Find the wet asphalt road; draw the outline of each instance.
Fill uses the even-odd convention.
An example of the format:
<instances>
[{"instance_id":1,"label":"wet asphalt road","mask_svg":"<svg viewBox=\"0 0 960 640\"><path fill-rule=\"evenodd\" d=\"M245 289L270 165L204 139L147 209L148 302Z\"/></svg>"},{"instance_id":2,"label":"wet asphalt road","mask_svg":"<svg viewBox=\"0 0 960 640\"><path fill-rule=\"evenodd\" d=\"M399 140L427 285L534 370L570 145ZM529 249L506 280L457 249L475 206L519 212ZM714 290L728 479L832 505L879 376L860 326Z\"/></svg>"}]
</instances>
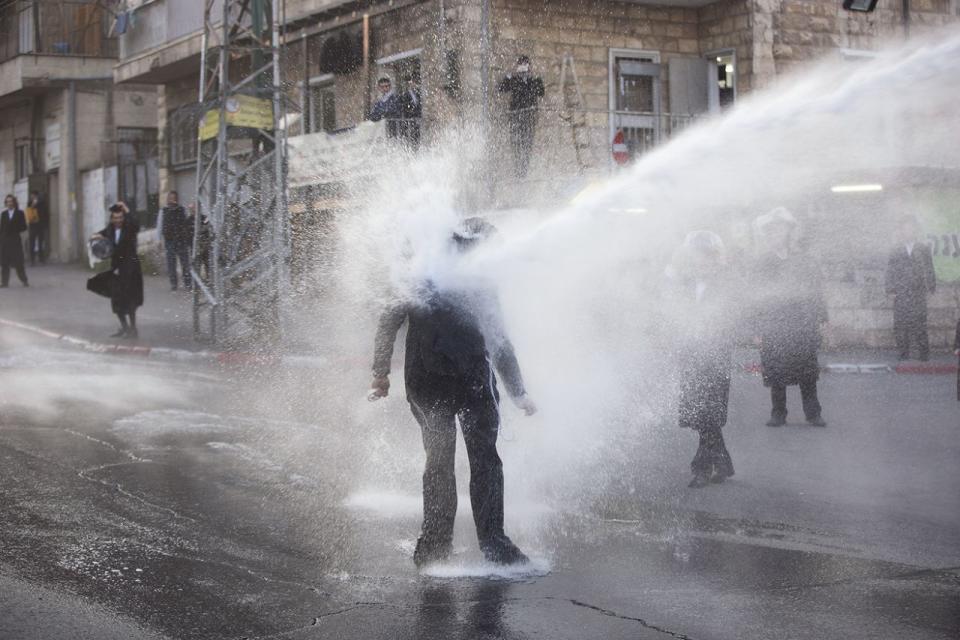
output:
<instances>
[{"instance_id":1,"label":"wet asphalt road","mask_svg":"<svg viewBox=\"0 0 960 640\"><path fill-rule=\"evenodd\" d=\"M323 397L326 380L280 371L195 370L79 352L0 331L0 638L655 638L957 638L960 628L960 407L951 397L951 376L835 375L824 378L822 396L831 424L825 431L798 425L776 430L762 427L767 398L756 377L736 376L728 438L738 475L725 485L688 491L686 466L695 446L691 433L665 428L654 442L626 428L599 458L598 471L578 476L582 489L574 493L570 483L545 485L526 456L537 443L509 413L509 438L502 444L508 485L507 530L535 560L524 572L500 572L480 562L469 521L468 501L461 499L454 561L425 575L417 575L410 559L419 519L417 434L401 401L370 407L357 398Z\"/></svg>"}]
</instances>

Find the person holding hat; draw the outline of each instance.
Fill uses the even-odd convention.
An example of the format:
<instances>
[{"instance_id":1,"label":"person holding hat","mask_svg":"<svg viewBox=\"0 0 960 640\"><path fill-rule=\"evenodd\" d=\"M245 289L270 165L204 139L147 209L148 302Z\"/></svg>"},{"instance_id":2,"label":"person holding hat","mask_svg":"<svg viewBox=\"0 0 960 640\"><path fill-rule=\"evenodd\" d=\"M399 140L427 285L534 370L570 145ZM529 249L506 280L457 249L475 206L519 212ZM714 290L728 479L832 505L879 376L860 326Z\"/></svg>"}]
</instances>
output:
<instances>
[{"instance_id":1,"label":"person holding hat","mask_svg":"<svg viewBox=\"0 0 960 640\"><path fill-rule=\"evenodd\" d=\"M521 55L517 59L515 71L506 75L498 85L499 93L511 93L508 114L510 140L514 155L517 175L522 178L527 175L534 138L537 115L537 104L545 95L544 83L540 77L532 75L529 56Z\"/></svg>"},{"instance_id":2,"label":"person holding hat","mask_svg":"<svg viewBox=\"0 0 960 640\"><path fill-rule=\"evenodd\" d=\"M786 387L796 385L800 388L803 409L807 423L820 427L826 426L818 396L817 385L819 374L818 352L822 342L821 327L827 320L827 312L821 289L818 265L798 249L799 224L792 214L782 206L755 219L754 226L761 254L754 268L756 304L756 326L764 385L770 388L772 405L771 417L766 426L777 427L785 425L787 416Z\"/></svg>"},{"instance_id":3,"label":"person holding hat","mask_svg":"<svg viewBox=\"0 0 960 640\"><path fill-rule=\"evenodd\" d=\"M377 85L380 95L371 109L369 120L376 122L383 120L387 120L387 132L389 137L396 137L398 133L398 119L402 117L400 101L393 89L392 82L389 76L384 75L378 79Z\"/></svg>"},{"instance_id":4,"label":"person holding hat","mask_svg":"<svg viewBox=\"0 0 960 640\"><path fill-rule=\"evenodd\" d=\"M904 216L898 223L898 244L890 253L886 274L886 293L894 297L893 312L895 341L901 361L909 358L911 341L916 346L920 361L929 360L929 343L927 321L927 295L935 292L936 280L931 251L929 245L918 241L920 229L919 221L913 216Z\"/></svg>"},{"instance_id":5,"label":"person holding hat","mask_svg":"<svg viewBox=\"0 0 960 640\"><path fill-rule=\"evenodd\" d=\"M117 316L121 325L119 330L110 336L134 339L138 337L138 331L136 323L136 312L138 307L142 306L144 299L142 271L139 258L137 236L140 227L123 202L117 202L109 208L110 214L110 222L103 230L91 236L91 240L107 240L112 244L111 261L107 285L98 290L94 281L100 274L88 281L88 289L103 294L108 293L111 300L111 309Z\"/></svg>"},{"instance_id":6,"label":"person holding hat","mask_svg":"<svg viewBox=\"0 0 960 640\"><path fill-rule=\"evenodd\" d=\"M677 341L677 357L679 365L678 423L683 428L691 428L699 434L699 446L691 464L692 479L688 487L701 488L711 483L717 484L734 475L732 460L723 438L722 429L727 422L731 361L736 321L734 313L735 287L731 286L729 271L726 266L725 247L721 238L713 232L702 230L688 233L667 272L669 291L666 307L672 311L671 334Z\"/></svg>"},{"instance_id":7,"label":"person holding hat","mask_svg":"<svg viewBox=\"0 0 960 640\"><path fill-rule=\"evenodd\" d=\"M19 209L17 198L10 193L5 197L4 209L0 214L0 287L8 287L11 267L15 269L18 277L24 287L29 286L25 270L23 245L20 234L27 230L27 224L24 212Z\"/></svg>"},{"instance_id":8,"label":"person holding hat","mask_svg":"<svg viewBox=\"0 0 960 640\"><path fill-rule=\"evenodd\" d=\"M485 559L496 564L519 564L529 561L504 532L503 481L502 465L496 446L500 423L496 368L512 401L529 416L537 411L526 392L514 350L505 333L495 293L483 290L443 290L428 280L408 299L389 303L380 318L376 338L370 401L386 397L390 388L389 376L395 339L403 322L408 323L405 356L405 381L407 400L421 430L427 460L423 476L423 524L413 557L417 567L446 560L451 553L457 501L455 470L456 423L459 419L470 465L470 498L479 543ZM493 233L493 226L477 218L467 220L451 239L452 250L461 253L471 249Z\"/></svg>"}]
</instances>

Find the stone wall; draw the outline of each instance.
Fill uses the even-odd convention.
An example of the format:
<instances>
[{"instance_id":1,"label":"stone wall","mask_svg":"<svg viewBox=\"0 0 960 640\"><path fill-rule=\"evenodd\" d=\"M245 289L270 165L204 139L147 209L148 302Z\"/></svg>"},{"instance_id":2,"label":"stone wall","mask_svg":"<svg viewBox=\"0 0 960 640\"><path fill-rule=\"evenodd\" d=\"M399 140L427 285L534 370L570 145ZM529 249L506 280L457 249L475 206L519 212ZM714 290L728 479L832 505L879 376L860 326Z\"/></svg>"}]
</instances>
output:
<instances>
[{"instance_id":1,"label":"stone wall","mask_svg":"<svg viewBox=\"0 0 960 640\"><path fill-rule=\"evenodd\" d=\"M723 0L702 7L698 10L700 53L705 54L721 50L734 50L736 59L736 89L738 94L749 92L753 86L753 57L752 4L750 0Z\"/></svg>"}]
</instances>

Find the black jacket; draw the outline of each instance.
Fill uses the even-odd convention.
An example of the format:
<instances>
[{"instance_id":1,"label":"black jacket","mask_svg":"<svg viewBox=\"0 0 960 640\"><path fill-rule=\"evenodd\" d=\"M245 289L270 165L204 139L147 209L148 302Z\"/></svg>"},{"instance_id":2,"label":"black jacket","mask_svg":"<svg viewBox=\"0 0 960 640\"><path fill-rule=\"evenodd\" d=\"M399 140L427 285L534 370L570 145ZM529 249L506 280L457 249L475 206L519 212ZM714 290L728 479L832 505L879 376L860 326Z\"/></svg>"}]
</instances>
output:
<instances>
[{"instance_id":1,"label":"black jacket","mask_svg":"<svg viewBox=\"0 0 960 640\"><path fill-rule=\"evenodd\" d=\"M184 207L180 205L168 206L163 207L162 216L162 227L161 232L166 243L173 244L189 244L192 240L192 225Z\"/></svg>"},{"instance_id":2,"label":"black jacket","mask_svg":"<svg viewBox=\"0 0 960 640\"><path fill-rule=\"evenodd\" d=\"M511 92L509 111L518 111L535 107L539 99L545 95L544 83L540 77L527 76L523 77L508 75L502 79L498 85L498 91L502 93Z\"/></svg>"},{"instance_id":3,"label":"black jacket","mask_svg":"<svg viewBox=\"0 0 960 640\"><path fill-rule=\"evenodd\" d=\"M888 294L914 299L924 300L927 293L934 293L936 282L931 252L929 246L923 243L918 242L913 245L912 253L908 253L905 246L900 246L890 254L886 275L886 290Z\"/></svg>"},{"instance_id":4,"label":"black jacket","mask_svg":"<svg viewBox=\"0 0 960 640\"><path fill-rule=\"evenodd\" d=\"M496 384L491 364L502 377L509 396L515 398L524 396L525 390L519 366L512 345L505 335L497 297L490 292L456 293L441 293L427 285L418 300L411 302L395 302L388 305L381 316L376 337L373 371L375 376L381 377L389 374L396 335L404 321L408 322L405 361L405 380L408 396L418 396L442 388L475 388Z\"/></svg>"},{"instance_id":5,"label":"black jacket","mask_svg":"<svg viewBox=\"0 0 960 640\"><path fill-rule=\"evenodd\" d=\"M820 327L827 319L827 311L821 288L819 265L810 256L795 254L783 259L775 255L769 254L759 260L754 269L752 287L755 297L755 331L761 338L760 354L764 384L768 386L792 385L819 378L819 367L817 354L822 342Z\"/></svg>"},{"instance_id":6,"label":"black jacket","mask_svg":"<svg viewBox=\"0 0 960 640\"><path fill-rule=\"evenodd\" d=\"M138 252L138 238L139 226L135 219L128 215L122 225L119 241L115 241L115 230L112 223L98 233L115 245L111 257L111 271L115 273L116 277L111 294L111 305L114 313L130 313L143 304L144 297L142 272Z\"/></svg>"},{"instance_id":7,"label":"black jacket","mask_svg":"<svg viewBox=\"0 0 960 640\"><path fill-rule=\"evenodd\" d=\"M23 250L23 245L20 234L28 229L24 212L19 209L15 210L11 220L8 216L8 209L3 209L0 213L0 261L5 267L22 265L24 257Z\"/></svg>"}]
</instances>

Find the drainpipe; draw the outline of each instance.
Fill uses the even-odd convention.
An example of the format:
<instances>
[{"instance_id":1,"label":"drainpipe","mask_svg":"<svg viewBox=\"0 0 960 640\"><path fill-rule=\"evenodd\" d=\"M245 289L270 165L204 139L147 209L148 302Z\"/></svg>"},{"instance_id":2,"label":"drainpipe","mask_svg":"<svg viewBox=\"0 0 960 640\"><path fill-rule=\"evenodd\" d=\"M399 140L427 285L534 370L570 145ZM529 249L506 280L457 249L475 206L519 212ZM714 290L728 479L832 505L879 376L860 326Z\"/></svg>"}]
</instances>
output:
<instances>
[{"instance_id":1,"label":"drainpipe","mask_svg":"<svg viewBox=\"0 0 960 640\"><path fill-rule=\"evenodd\" d=\"M67 179L68 202L67 204L73 228L73 237L76 244L74 250L70 252L69 257L74 258L80 256L83 243L83 231L81 222L78 215L77 196L78 173L77 166L77 94L75 81L70 81L68 86L67 105L67 114L69 134L69 145Z\"/></svg>"},{"instance_id":2,"label":"drainpipe","mask_svg":"<svg viewBox=\"0 0 960 640\"><path fill-rule=\"evenodd\" d=\"M910 0L902 0L902 21L904 37L909 39L910 33Z\"/></svg>"},{"instance_id":3,"label":"drainpipe","mask_svg":"<svg viewBox=\"0 0 960 640\"><path fill-rule=\"evenodd\" d=\"M485 129L489 124L489 117L490 107L489 102L490 46L490 0L482 0L481 9L480 41L481 51L481 79L482 107L483 125Z\"/></svg>"}]
</instances>

